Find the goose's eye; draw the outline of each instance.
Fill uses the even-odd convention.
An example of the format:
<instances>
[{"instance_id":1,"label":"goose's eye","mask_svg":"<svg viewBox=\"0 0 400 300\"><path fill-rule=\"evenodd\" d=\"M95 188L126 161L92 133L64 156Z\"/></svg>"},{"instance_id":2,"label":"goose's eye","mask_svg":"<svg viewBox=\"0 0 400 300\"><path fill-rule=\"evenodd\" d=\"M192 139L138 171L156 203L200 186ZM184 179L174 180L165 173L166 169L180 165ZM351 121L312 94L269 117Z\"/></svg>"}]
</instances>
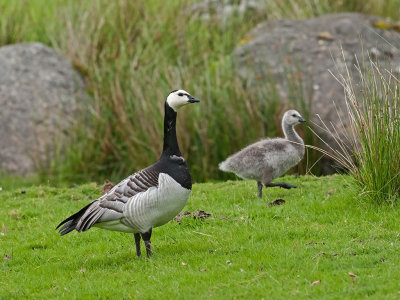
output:
<instances>
[{"instance_id":1,"label":"goose's eye","mask_svg":"<svg viewBox=\"0 0 400 300\"><path fill-rule=\"evenodd\" d=\"M183 93L179 93L178 96L182 97L183 95Z\"/></svg>"},{"instance_id":2,"label":"goose's eye","mask_svg":"<svg viewBox=\"0 0 400 300\"><path fill-rule=\"evenodd\" d=\"M293 113L292 117L296 117L295 113L294 115Z\"/></svg>"}]
</instances>

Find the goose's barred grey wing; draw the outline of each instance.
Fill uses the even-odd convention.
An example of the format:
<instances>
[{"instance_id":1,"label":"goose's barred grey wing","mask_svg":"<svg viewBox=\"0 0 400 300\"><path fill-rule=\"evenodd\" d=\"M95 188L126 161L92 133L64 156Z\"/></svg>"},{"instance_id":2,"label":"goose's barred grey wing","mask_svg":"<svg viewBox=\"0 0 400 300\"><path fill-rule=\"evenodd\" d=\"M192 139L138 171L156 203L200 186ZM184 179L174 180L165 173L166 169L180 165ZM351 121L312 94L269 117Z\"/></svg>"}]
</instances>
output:
<instances>
[{"instance_id":1,"label":"goose's barred grey wing","mask_svg":"<svg viewBox=\"0 0 400 300\"><path fill-rule=\"evenodd\" d=\"M98 199L89 204L79 211L63 221L58 225L56 229L63 225L59 230L60 235L64 235L76 229L78 232L87 230L93 226L96 223L112 221L122 218L123 208L124 206L130 198L139 193L147 191L149 188L158 186L158 180L159 174L154 165L137 172L123 180L107 193Z\"/></svg>"}]
</instances>

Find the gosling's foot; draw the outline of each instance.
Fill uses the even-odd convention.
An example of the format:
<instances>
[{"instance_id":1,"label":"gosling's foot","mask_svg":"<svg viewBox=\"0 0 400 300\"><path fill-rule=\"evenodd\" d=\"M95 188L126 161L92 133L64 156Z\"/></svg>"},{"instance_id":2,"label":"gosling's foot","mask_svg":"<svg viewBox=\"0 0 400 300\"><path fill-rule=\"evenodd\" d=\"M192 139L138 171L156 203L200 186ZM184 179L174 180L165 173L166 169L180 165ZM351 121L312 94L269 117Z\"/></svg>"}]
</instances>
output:
<instances>
[{"instance_id":1,"label":"gosling's foot","mask_svg":"<svg viewBox=\"0 0 400 300\"><path fill-rule=\"evenodd\" d=\"M282 183L281 187L287 189L298 188L296 187L298 186L294 185L287 183Z\"/></svg>"},{"instance_id":2,"label":"gosling's foot","mask_svg":"<svg viewBox=\"0 0 400 300\"><path fill-rule=\"evenodd\" d=\"M273 187L279 187L287 189L297 188L297 186L287 183L283 182L279 182L275 183L269 183L264 186Z\"/></svg>"}]
</instances>

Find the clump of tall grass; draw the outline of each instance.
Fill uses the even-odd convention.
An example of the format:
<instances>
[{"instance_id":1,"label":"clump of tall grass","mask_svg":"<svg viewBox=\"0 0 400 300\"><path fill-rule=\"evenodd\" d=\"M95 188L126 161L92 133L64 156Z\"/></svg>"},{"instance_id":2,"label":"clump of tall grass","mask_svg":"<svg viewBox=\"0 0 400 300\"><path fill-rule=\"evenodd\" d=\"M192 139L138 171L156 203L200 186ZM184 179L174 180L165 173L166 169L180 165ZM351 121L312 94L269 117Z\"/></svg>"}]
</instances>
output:
<instances>
[{"instance_id":1,"label":"clump of tall grass","mask_svg":"<svg viewBox=\"0 0 400 300\"><path fill-rule=\"evenodd\" d=\"M336 79L342 84L345 92L346 108L350 126L348 132L338 132L337 127L331 124L326 124L322 121L323 127L334 139L337 144L335 149L330 144L331 153L323 152L332 158L353 175L363 194L379 203L387 202L393 203L400 198L400 81L392 71L384 68L370 58L369 63L357 64L357 74L351 74L347 67L344 74L337 75ZM355 80L356 76L360 80Z\"/></svg>"}]
</instances>

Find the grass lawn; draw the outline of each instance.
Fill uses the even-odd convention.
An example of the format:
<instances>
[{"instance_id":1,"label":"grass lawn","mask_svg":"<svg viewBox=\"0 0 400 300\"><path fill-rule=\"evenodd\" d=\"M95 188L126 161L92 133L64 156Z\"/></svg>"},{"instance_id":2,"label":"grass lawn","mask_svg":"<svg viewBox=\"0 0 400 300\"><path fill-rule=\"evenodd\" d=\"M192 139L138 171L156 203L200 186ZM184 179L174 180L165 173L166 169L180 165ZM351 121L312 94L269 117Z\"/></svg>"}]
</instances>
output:
<instances>
[{"instance_id":1,"label":"grass lawn","mask_svg":"<svg viewBox=\"0 0 400 300\"><path fill-rule=\"evenodd\" d=\"M135 257L133 235L94 228L84 233L73 233L61 238L54 229L59 222L99 195L99 186L88 184L71 188L57 188L42 186L10 190L4 187L0 194L0 247L2 257L0 271L0 298L133 298L210 298L215 299L238 298L266 299L277 298L304 298L351 299L371 296L375 298L400 298L400 260L400 211L389 206L377 206L360 200L350 177L337 175L328 177L287 177L283 179L300 187L294 190L264 189L263 200L256 198L256 182L234 181L219 183L194 184L191 198L185 210L192 211L201 209L212 214L211 218L201 220L184 217L179 225L176 221L154 230L152 240L154 254L151 259ZM287 202L280 206L268 206L267 203L277 198L283 198ZM355 278L350 277L349 272L356 274Z\"/></svg>"}]
</instances>

